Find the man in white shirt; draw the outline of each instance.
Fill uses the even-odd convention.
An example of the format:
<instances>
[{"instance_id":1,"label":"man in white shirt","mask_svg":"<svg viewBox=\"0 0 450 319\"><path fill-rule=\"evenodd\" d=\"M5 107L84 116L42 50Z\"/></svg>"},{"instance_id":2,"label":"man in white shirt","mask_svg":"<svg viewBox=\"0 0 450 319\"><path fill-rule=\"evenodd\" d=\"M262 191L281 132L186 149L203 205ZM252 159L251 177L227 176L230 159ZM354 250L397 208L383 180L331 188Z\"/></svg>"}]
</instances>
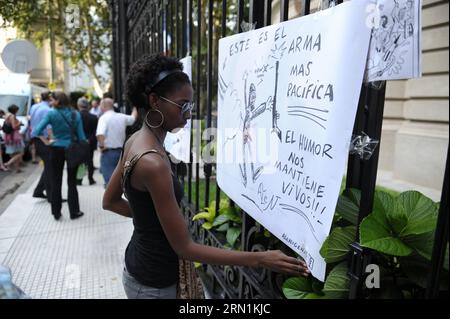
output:
<instances>
[{"instance_id":1,"label":"man in white shirt","mask_svg":"<svg viewBox=\"0 0 450 319\"><path fill-rule=\"evenodd\" d=\"M91 107L89 111L92 114L98 117L98 119L101 115L100 99L98 98L94 98L91 102Z\"/></svg>"},{"instance_id":2,"label":"man in white shirt","mask_svg":"<svg viewBox=\"0 0 450 319\"><path fill-rule=\"evenodd\" d=\"M101 102L102 115L99 119L96 134L101 154L101 172L104 178L105 185L107 185L113 172L119 161L122 149L126 136L126 127L134 124L137 118L137 113L136 109L133 109L132 115L127 115L120 113L116 113L114 110L114 101L110 98L104 98Z\"/></svg>"}]
</instances>

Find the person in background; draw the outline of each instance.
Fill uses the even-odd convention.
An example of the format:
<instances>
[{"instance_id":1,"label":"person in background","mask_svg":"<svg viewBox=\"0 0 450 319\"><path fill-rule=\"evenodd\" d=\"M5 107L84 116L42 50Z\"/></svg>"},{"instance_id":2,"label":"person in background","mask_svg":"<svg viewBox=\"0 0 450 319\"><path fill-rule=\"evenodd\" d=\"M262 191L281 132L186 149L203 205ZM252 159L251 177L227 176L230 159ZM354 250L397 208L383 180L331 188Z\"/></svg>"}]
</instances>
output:
<instances>
[{"instance_id":1,"label":"person in background","mask_svg":"<svg viewBox=\"0 0 450 319\"><path fill-rule=\"evenodd\" d=\"M110 98L104 98L101 102L101 106L103 114L99 119L96 133L98 142L98 146L101 152L100 169L104 179L105 186L107 185L116 166L119 161L126 135L126 127L133 125L137 118L137 112L135 108L133 110L132 115L127 115L120 113L116 113L114 110L114 101Z\"/></svg>"},{"instance_id":2,"label":"person in background","mask_svg":"<svg viewBox=\"0 0 450 319\"><path fill-rule=\"evenodd\" d=\"M103 95L103 99L109 98L110 99L114 100L114 98L112 93L110 92L105 92ZM113 104L113 108L114 112L119 113L120 113L120 109L118 104L115 100Z\"/></svg>"},{"instance_id":3,"label":"person in background","mask_svg":"<svg viewBox=\"0 0 450 319\"><path fill-rule=\"evenodd\" d=\"M22 172L20 166L24 152L24 147L25 147L22 135L20 133L20 128L23 124L17 119L16 115L19 110L19 106L13 104L8 107L9 114L6 117L3 125L7 124L12 127L12 132L8 134L5 133L5 153L11 156L10 160L4 164L7 169L14 165L17 174Z\"/></svg>"},{"instance_id":4,"label":"person in background","mask_svg":"<svg viewBox=\"0 0 450 319\"><path fill-rule=\"evenodd\" d=\"M25 134L26 134L25 142L28 141L29 141L29 148L31 155L31 160L33 164L38 164L39 162L38 158L37 160L37 155L36 148L31 137L32 130L31 125L28 125L27 129ZM37 104L33 97L31 100L31 106L28 110L28 122L30 122L30 115L32 107L36 104Z\"/></svg>"},{"instance_id":5,"label":"person in background","mask_svg":"<svg viewBox=\"0 0 450 319\"><path fill-rule=\"evenodd\" d=\"M101 115L100 98L96 97L94 97L91 102L91 106L88 112L92 114L95 115L98 119Z\"/></svg>"},{"instance_id":6,"label":"person in background","mask_svg":"<svg viewBox=\"0 0 450 319\"><path fill-rule=\"evenodd\" d=\"M0 136L0 171L4 171L5 172L10 170L4 165L3 160L3 155L2 146L3 142L1 138Z\"/></svg>"},{"instance_id":7,"label":"person in background","mask_svg":"<svg viewBox=\"0 0 450 319\"><path fill-rule=\"evenodd\" d=\"M35 144L31 142L29 146L30 148L31 158L32 164L39 164L39 161L37 157L37 152ZM31 135L31 129L30 127L26 130L28 130L28 132L27 134Z\"/></svg>"},{"instance_id":8,"label":"person in background","mask_svg":"<svg viewBox=\"0 0 450 319\"><path fill-rule=\"evenodd\" d=\"M90 146L90 154L89 159L87 163L88 169L88 173L89 185L92 185L96 183L93 177L94 171L93 158L95 149L97 148L97 141L96 132L97 128L98 120L97 116L89 112L89 101L85 98L79 98L77 102L78 109L79 109L83 125L84 132L89 142ZM82 180L78 180L78 185L82 185Z\"/></svg>"},{"instance_id":9,"label":"person in background","mask_svg":"<svg viewBox=\"0 0 450 319\"><path fill-rule=\"evenodd\" d=\"M39 136L44 143L49 146L50 151L49 153L51 168L50 173L50 177L52 185L51 194L51 208L54 219L59 220L61 216L62 200L61 193L63 172L66 159L65 151L72 142L72 126L79 141L86 140L81 120L81 115L70 107L70 102L67 96L63 91L55 92L50 95L50 103L53 107L35 129L35 136ZM75 219L85 215L80 210L76 179L77 171L78 167L67 168L68 200L70 219ZM43 133L44 129L50 124L52 127L53 135L53 139L46 139Z\"/></svg>"},{"instance_id":10,"label":"person in background","mask_svg":"<svg viewBox=\"0 0 450 319\"><path fill-rule=\"evenodd\" d=\"M41 158L44 164L44 168L39 181L33 193L33 197L40 198L46 198L50 201L51 184L50 179L50 170L49 147L41 141L42 140L35 135L35 129L51 109L49 104L50 96L50 91L45 91L41 93L41 102L32 106L30 110L30 123L32 143L36 150L37 155ZM43 136L47 139L51 139L51 127L49 124L43 132Z\"/></svg>"},{"instance_id":11,"label":"person in background","mask_svg":"<svg viewBox=\"0 0 450 319\"><path fill-rule=\"evenodd\" d=\"M102 98L104 99L108 98L113 99L113 96L111 92L104 92Z\"/></svg>"},{"instance_id":12,"label":"person in background","mask_svg":"<svg viewBox=\"0 0 450 319\"><path fill-rule=\"evenodd\" d=\"M0 171L9 171L9 169L4 165L3 160L3 150L2 150L4 142L0 134ZM4 111L0 109L0 119L3 119L5 115L5 113ZM0 131L2 129L1 125L0 127Z\"/></svg>"}]
</instances>

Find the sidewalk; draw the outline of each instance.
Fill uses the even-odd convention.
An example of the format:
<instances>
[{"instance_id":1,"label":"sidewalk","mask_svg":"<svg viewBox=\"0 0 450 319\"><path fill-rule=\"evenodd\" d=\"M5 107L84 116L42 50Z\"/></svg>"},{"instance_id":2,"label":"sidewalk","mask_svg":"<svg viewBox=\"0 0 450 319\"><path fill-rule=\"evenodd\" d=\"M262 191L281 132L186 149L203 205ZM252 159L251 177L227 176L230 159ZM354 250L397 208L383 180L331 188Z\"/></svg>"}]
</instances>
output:
<instances>
[{"instance_id":1,"label":"sidewalk","mask_svg":"<svg viewBox=\"0 0 450 319\"><path fill-rule=\"evenodd\" d=\"M32 198L32 192L38 179L30 183L27 191L17 196L0 218L0 263L11 269L14 283L32 298L66 299L105 298L126 298L121 281L124 262L124 251L132 233L132 220L101 209L101 203L104 190L102 184L103 179L96 169L96 185L88 186L86 176L83 186L78 186L81 209L86 215L76 220L70 220L67 204L63 203L62 218L56 222L50 212L50 204L45 200ZM63 198L67 198L66 175L63 181Z\"/></svg>"}]
</instances>

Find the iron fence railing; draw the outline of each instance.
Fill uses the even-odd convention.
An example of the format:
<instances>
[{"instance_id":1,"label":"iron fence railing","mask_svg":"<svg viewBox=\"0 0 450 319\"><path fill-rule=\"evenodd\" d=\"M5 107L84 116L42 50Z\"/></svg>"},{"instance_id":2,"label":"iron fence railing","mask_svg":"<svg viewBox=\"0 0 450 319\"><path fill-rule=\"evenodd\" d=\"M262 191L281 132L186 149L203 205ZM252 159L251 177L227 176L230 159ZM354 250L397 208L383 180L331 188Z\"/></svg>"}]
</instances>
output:
<instances>
[{"instance_id":1,"label":"iron fence railing","mask_svg":"<svg viewBox=\"0 0 450 319\"><path fill-rule=\"evenodd\" d=\"M114 91L117 102L129 113L130 107L126 100L124 89L129 66L144 54L159 52L181 58L188 54L193 57L193 86L195 90L196 107L193 113L193 119L204 120L207 128L212 127L214 122L213 117L217 107L215 94L217 82L217 50L219 38L242 31L242 21L256 23L256 29L272 24L272 0L227 1L197 0L110 0L112 16L113 40ZM219 298L282 298L281 285L283 281L283 276L266 271L237 267L204 265L201 274L204 284L213 296ZM195 240L216 247L224 247L226 241L223 234L207 231L191 218L204 206L210 206L210 188L215 187L216 210L218 210L221 196L221 191L214 179L214 165L206 163L203 167L203 181L200 179L201 167L198 161L193 162L187 164L179 163L178 170L179 176L188 190L182 206L186 221ZM381 140L381 134L385 94L385 83L363 84L353 134L367 133L371 138ZM379 146L369 160L362 160L354 155L349 156L346 185L349 188L361 189L361 205L359 215L359 222L372 211L378 162ZM445 250L448 244L448 160L447 165L435 241L427 294L428 298L438 297L439 277L442 270ZM365 266L370 260L370 252L358 246L358 231L351 247L349 274L351 283L350 298L360 298ZM267 237L261 236L260 226L248 215L244 213L239 249L249 251L259 251L272 248L273 244ZM280 0L280 21L286 21L289 16L290 0ZM301 4L303 16L310 13L311 0L302 0ZM200 204L200 185L202 181L205 189L204 202ZM191 152L191 159L195 152ZM230 206L234 204L230 199ZM343 1L332 1L338 3Z\"/></svg>"}]
</instances>

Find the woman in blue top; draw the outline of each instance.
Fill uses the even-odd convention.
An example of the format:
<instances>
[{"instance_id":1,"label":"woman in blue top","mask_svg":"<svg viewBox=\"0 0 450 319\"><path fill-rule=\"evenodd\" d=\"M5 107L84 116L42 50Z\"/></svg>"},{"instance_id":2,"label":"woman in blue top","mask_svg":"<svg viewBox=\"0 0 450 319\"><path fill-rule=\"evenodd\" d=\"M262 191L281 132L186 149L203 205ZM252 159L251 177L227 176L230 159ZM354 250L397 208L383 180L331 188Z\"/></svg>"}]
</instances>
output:
<instances>
[{"instance_id":1,"label":"woman in blue top","mask_svg":"<svg viewBox=\"0 0 450 319\"><path fill-rule=\"evenodd\" d=\"M52 212L55 219L59 220L61 216L62 199L61 194L62 178L65 160L65 150L71 143L71 125L75 125L75 133L80 141L86 140L81 120L80 114L69 107L69 100L65 93L61 92L53 92L50 97L50 104L53 108L36 127L34 134L40 138L46 145L50 146L50 178L52 185L52 189L50 197ZM77 167L73 168L67 168L68 198L69 211L71 219L75 219L84 215L80 210L76 179ZM52 127L53 135L53 139L49 140L43 136L43 130L50 124ZM72 121L72 114L74 114L74 121Z\"/></svg>"}]
</instances>

